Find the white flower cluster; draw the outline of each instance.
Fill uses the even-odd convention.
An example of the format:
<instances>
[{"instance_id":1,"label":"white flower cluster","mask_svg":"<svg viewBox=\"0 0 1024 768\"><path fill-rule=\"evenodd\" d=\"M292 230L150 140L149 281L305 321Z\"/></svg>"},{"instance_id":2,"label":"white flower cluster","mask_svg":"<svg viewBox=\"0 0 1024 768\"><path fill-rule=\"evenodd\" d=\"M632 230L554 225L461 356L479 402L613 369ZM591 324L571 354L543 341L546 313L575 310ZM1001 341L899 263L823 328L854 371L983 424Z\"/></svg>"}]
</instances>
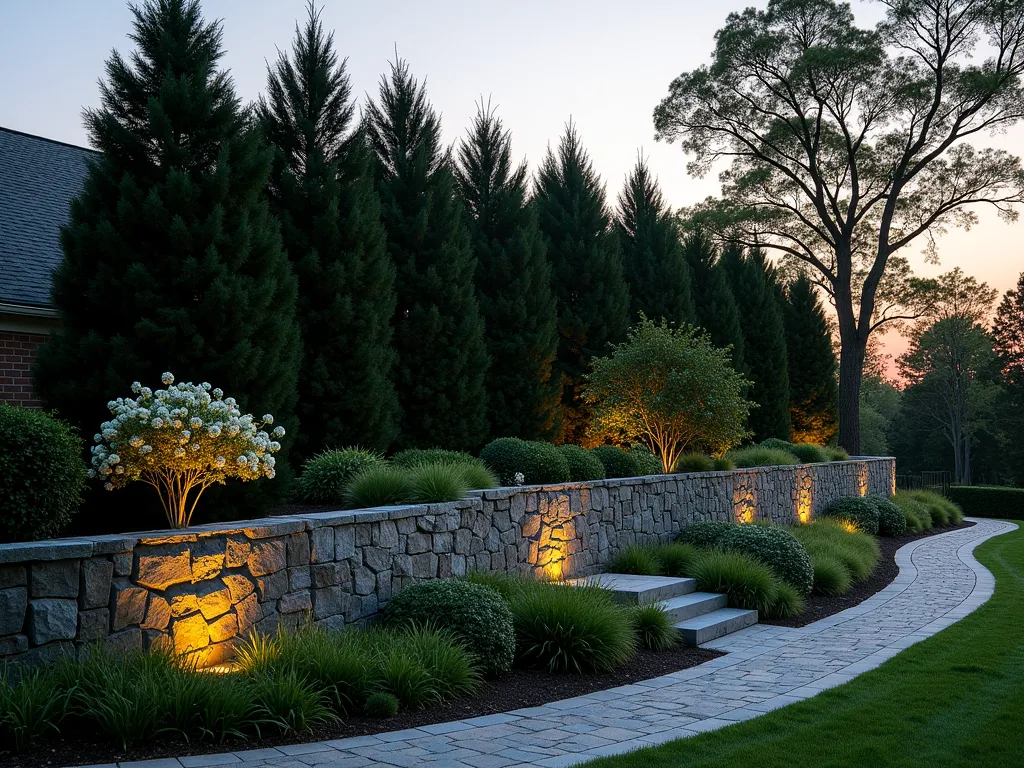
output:
<instances>
[{"instance_id":1,"label":"white flower cluster","mask_svg":"<svg viewBox=\"0 0 1024 768\"><path fill-rule=\"evenodd\" d=\"M242 414L234 398L225 398L222 390L209 384L175 383L173 375L167 371L160 379L167 388L155 391L136 382L131 386L136 398L119 398L107 404L114 418L102 424L94 439L90 477L103 477L105 489L111 490L141 478L161 490L161 483L180 475L175 482L191 487L205 487L214 482L222 483L229 478L248 480L275 476L275 453L280 450L279 440L286 432L279 426L269 433L261 428L274 421L269 413L259 423L249 414Z\"/></svg>"},{"instance_id":2,"label":"white flower cluster","mask_svg":"<svg viewBox=\"0 0 1024 768\"><path fill-rule=\"evenodd\" d=\"M524 485L525 481L525 475L521 472L516 472L513 479L513 484L516 486L520 486Z\"/></svg>"}]
</instances>

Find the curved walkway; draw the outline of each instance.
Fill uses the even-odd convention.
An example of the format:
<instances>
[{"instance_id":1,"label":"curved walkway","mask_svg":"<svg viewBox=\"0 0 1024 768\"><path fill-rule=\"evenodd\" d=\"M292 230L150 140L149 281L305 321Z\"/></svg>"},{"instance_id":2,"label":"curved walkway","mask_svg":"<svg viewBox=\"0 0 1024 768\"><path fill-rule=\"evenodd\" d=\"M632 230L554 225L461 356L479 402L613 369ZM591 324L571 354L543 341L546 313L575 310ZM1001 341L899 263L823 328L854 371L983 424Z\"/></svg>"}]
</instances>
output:
<instances>
[{"instance_id":1,"label":"curved walkway","mask_svg":"<svg viewBox=\"0 0 1024 768\"><path fill-rule=\"evenodd\" d=\"M729 654L696 667L646 681L513 712L364 737L241 752L119 765L152 768L198 768L217 765L276 768L394 766L428 766L432 768L495 768L535 766L567 766L716 729L813 696L877 666L909 646L936 633L972 612L990 597L994 588L994 576L974 559L972 550L985 540L1013 529L1014 524L978 519L971 528L917 540L901 548L895 556L901 572L891 585L857 606L799 629L759 624L706 645Z\"/></svg>"}]
</instances>

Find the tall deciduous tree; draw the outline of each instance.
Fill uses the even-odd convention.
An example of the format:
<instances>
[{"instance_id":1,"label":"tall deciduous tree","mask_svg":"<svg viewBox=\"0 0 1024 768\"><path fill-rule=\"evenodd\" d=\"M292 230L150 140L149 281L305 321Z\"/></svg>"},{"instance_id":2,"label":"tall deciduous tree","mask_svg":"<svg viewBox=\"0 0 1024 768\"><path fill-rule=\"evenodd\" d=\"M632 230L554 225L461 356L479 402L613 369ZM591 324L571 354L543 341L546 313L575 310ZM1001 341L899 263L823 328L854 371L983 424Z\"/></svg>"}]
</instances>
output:
<instances>
[{"instance_id":1,"label":"tall deciduous tree","mask_svg":"<svg viewBox=\"0 0 1024 768\"><path fill-rule=\"evenodd\" d=\"M992 339L981 324L995 299L996 291L966 275L958 268L939 278L938 300L927 318L919 322L914 329L909 350L898 359L901 373L911 385L904 399L905 407L913 408L919 418L936 423L948 441L953 452L955 481L964 484L971 484L971 452L979 426L987 419L997 393L992 377L994 358Z\"/></svg>"},{"instance_id":2,"label":"tall deciduous tree","mask_svg":"<svg viewBox=\"0 0 1024 768\"><path fill-rule=\"evenodd\" d=\"M350 80L335 51L332 34L325 33L316 8L310 3L304 29L297 29L290 57L284 52L268 71L267 97L259 99L258 114L265 136L277 150L270 185L272 207L282 224L283 241L299 281L298 306L303 356L298 385L300 428L297 450L304 458L320 450L354 443L383 451L397 436L398 404L390 376L394 355L390 347L394 294L394 269L387 250L369 155L355 125Z\"/></svg>"},{"instance_id":3,"label":"tall deciduous tree","mask_svg":"<svg viewBox=\"0 0 1024 768\"><path fill-rule=\"evenodd\" d=\"M475 261L461 203L457 198L449 154L442 148L440 121L426 97L425 87L414 79L406 62L398 59L380 85L378 100L367 105L366 128L370 145L376 157L377 185L389 252L395 265L397 304L393 319L393 344L398 356L394 378L401 408L400 445L407 447L439 447L474 450L484 442L487 430L485 377L488 364L483 325L473 285Z\"/></svg>"},{"instance_id":4,"label":"tall deciduous tree","mask_svg":"<svg viewBox=\"0 0 1024 768\"><path fill-rule=\"evenodd\" d=\"M725 272L718 263L718 252L710 238L700 231L689 233L684 242L684 254L691 278L692 294L694 299L696 323L707 331L713 343L720 347L730 346L734 369L742 373L747 370L744 358L744 339L737 306Z\"/></svg>"},{"instance_id":5,"label":"tall deciduous tree","mask_svg":"<svg viewBox=\"0 0 1024 768\"><path fill-rule=\"evenodd\" d=\"M514 166L511 157L511 135L491 109L480 105L467 137L460 143L455 171L477 260L475 283L491 362L486 381L490 430L494 437L551 438L557 430L560 414L561 382L553 367L558 345L557 314L551 283L551 270L534 208L527 199L527 163Z\"/></svg>"},{"instance_id":6,"label":"tall deciduous tree","mask_svg":"<svg viewBox=\"0 0 1024 768\"><path fill-rule=\"evenodd\" d=\"M658 136L680 144L693 158L689 172L701 176L720 160L731 161L721 176L723 199L698 206L699 219L727 239L773 247L816 277L835 303L840 340L840 443L852 453L859 452L858 394L866 346L871 333L887 322L920 315L920 290L898 252L923 236L929 241L949 226L970 226L980 205L992 207L1007 219L1017 218L1016 204L1024 202L1024 171L1018 156L966 142L986 131L1000 131L1024 119L1024 4L999 0L882 0L887 16L874 30L857 27L850 5L833 0L770 0L766 9L732 13L718 34L711 64L680 75L654 113Z\"/></svg>"},{"instance_id":7,"label":"tall deciduous tree","mask_svg":"<svg viewBox=\"0 0 1024 768\"><path fill-rule=\"evenodd\" d=\"M633 323L641 313L652 319L664 318L675 324L692 324L696 321L688 267L683 252L677 220L664 201L661 191L642 155L627 178L623 191L619 194L616 224L626 281L631 292L630 319Z\"/></svg>"},{"instance_id":8,"label":"tall deciduous tree","mask_svg":"<svg viewBox=\"0 0 1024 768\"><path fill-rule=\"evenodd\" d=\"M758 406L750 412L749 426L755 440L760 441L769 438L790 439L791 429L789 411L789 378L785 330L778 292L773 273L759 251L752 251L746 254L737 245L729 245L723 251L720 264L729 282L737 307L742 307L739 317L744 339L744 362L753 384L748 396Z\"/></svg>"},{"instance_id":9,"label":"tall deciduous tree","mask_svg":"<svg viewBox=\"0 0 1024 768\"><path fill-rule=\"evenodd\" d=\"M586 438L589 415L579 393L592 357L606 353L608 344L622 341L628 328L629 294L623 278L622 263L617 240L610 226L610 217L605 204L604 189L574 126L570 123L561 139L556 153L549 150L538 173L535 198L541 230L545 236L551 263L558 318L559 343L557 367L562 379L563 422L560 438L565 441L578 442Z\"/></svg>"},{"instance_id":10,"label":"tall deciduous tree","mask_svg":"<svg viewBox=\"0 0 1024 768\"><path fill-rule=\"evenodd\" d=\"M789 285L786 302L783 307L789 377L789 407L793 441L827 445L836 435L838 428L838 390L836 374L837 366L825 310L812 283L803 275Z\"/></svg>"},{"instance_id":11,"label":"tall deciduous tree","mask_svg":"<svg viewBox=\"0 0 1024 768\"><path fill-rule=\"evenodd\" d=\"M223 52L221 23L205 23L196 0L150 0L132 9L134 53L127 59L113 52L100 87L102 106L84 112L90 140L103 153L92 164L81 196L73 203L69 222L62 232L64 259L54 274L53 299L62 316L62 328L40 352L36 383L46 402L89 436L106 417L106 402L136 380L157 380L167 370L184 380L212 382L235 396L244 412L270 413L293 434L300 347L295 311L296 282L264 195L272 157L240 105L228 72L217 68ZM260 483L260 498L269 499L281 483Z\"/></svg>"}]
</instances>

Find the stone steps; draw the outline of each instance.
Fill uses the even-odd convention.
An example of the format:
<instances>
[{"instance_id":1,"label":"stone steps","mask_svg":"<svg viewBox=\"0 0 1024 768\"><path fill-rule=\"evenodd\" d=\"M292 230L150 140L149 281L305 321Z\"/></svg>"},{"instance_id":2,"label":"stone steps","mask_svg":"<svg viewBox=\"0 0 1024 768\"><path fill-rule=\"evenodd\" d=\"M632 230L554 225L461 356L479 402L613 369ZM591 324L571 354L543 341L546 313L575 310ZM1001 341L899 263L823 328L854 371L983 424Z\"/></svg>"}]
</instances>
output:
<instances>
[{"instance_id":1,"label":"stone steps","mask_svg":"<svg viewBox=\"0 0 1024 768\"><path fill-rule=\"evenodd\" d=\"M685 645L699 645L740 630L757 623L758 617L758 611L730 608L722 608L674 624L681 634Z\"/></svg>"},{"instance_id":2,"label":"stone steps","mask_svg":"<svg viewBox=\"0 0 1024 768\"><path fill-rule=\"evenodd\" d=\"M758 619L757 611L728 608L727 595L717 593L697 592L695 579L683 578L606 573L595 576L570 580L571 585L596 585L611 590L616 601L624 605L661 603L687 645L700 645L756 623Z\"/></svg>"},{"instance_id":3,"label":"stone steps","mask_svg":"<svg viewBox=\"0 0 1024 768\"><path fill-rule=\"evenodd\" d=\"M595 576L568 580L571 585L597 585L611 591L616 602L626 605L634 605L665 601L692 593L696 590L695 580L691 578L682 578L609 573L604 573Z\"/></svg>"}]
</instances>

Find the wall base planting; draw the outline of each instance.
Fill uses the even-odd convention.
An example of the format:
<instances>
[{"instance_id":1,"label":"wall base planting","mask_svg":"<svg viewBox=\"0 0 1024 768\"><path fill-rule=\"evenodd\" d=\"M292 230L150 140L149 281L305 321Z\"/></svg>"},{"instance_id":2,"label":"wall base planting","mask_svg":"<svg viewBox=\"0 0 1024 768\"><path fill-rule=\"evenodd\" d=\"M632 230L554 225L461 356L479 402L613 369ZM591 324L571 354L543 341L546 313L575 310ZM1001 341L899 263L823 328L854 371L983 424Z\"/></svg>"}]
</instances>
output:
<instances>
[{"instance_id":1,"label":"wall base planting","mask_svg":"<svg viewBox=\"0 0 1024 768\"><path fill-rule=\"evenodd\" d=\"M461 575L472 569L531 573L556 578L594 574L626 546L667 541L691 521L715 519L745 521L762 519L784 524L808 520L838 497L893 494L896 462L889 458L865 458L842 462L486 490L456 502L307 514L155 532L0 545L0 660L40 663L61 654L75 654L96 640L120 650L162 647L193 656L201 666L219 663L231 657L235 640L254 630L267 633L310 620L334 630L368 621L394 594L415 581Z\"/></svg>"}]
</instances>

